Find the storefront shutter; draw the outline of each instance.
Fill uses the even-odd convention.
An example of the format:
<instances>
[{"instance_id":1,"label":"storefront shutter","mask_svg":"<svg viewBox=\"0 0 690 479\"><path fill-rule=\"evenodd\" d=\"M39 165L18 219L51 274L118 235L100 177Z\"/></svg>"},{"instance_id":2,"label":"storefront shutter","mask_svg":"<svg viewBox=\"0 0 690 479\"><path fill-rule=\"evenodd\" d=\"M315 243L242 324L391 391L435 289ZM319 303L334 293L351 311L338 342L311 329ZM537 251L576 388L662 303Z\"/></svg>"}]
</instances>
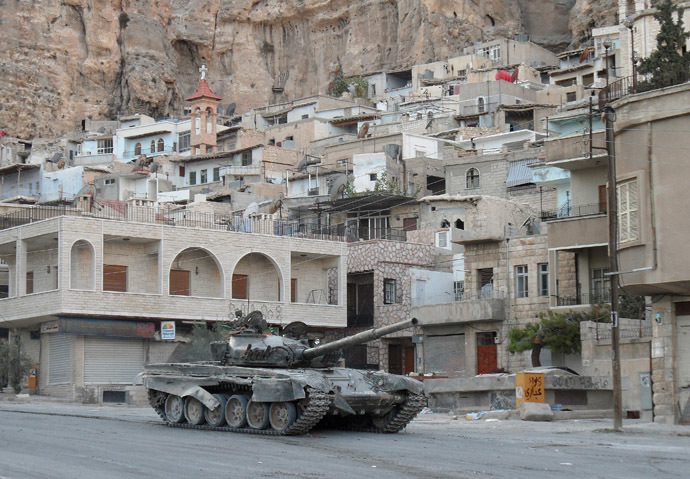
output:
<instances>
[{"instance_id":1,"label":"storefront shutter","mask_svg":"<svg viewBox=\"0 0 690 479\"><path fill-rule=\"evenodd\" d=\"M126 383L131 384L136 375L142 372L145 360L144 349L144 341L136 339L127 339L92 337L84 337L84 382L89 383Z\"/></svg>"},{"instance_id":2,"label":"storefront shutter","mask_svg":"<svg viewBox=\"0 0 690 479\"><path fill-rule=\"evenodd\" d=\"M71 379L70 346L71 336L59 334L49 334L48 337L48 381L50 385L69 383Z\"/></svg>"},{"instance_id":3,"label":"storefront shutter","mask_svg":"<svg viewBox=\"0 0 690 479\"><path fill-rule=\"evenodd\" d=\"M465 367L465 334L452 334L454 335L432 336L425 336L424 343L425 369L428 372L437 372L452 377L460 377L464 375Z\"/></svg>"}]
</instances>

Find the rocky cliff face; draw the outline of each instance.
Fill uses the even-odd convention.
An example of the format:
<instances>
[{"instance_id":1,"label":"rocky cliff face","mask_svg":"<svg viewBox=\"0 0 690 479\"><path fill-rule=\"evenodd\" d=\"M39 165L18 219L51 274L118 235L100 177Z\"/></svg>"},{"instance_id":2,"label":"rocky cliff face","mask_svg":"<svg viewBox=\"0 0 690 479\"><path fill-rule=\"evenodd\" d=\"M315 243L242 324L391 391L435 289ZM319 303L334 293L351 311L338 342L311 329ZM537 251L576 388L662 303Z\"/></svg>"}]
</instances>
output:
<instances>
[{"instance_id":1,"label":"rocky cliff face","mask_svg":"<svg viewBox=\"0 0 690 479\"><path fill-rule=\"evenodd\" d=\"M589 23L579 21L578 7L593 9L599 2L584 0L232 0L0 0L3 47L0 51L0 126L12 135L26 138L55 135L75 128L84 117L111 117L120 113L142 112L158 117L181 114L185 96L194 91L202 58L206 58L212 88L225 99L224 103L236 102L240 111L269 102L278 75L288 73L284 91L290 98L325 92L333 71L340 66L346 75L350 75L397 68L453 56L474 41L526 32L545 47L563 47L582 34Z\"/></svg>"}]
</instances>

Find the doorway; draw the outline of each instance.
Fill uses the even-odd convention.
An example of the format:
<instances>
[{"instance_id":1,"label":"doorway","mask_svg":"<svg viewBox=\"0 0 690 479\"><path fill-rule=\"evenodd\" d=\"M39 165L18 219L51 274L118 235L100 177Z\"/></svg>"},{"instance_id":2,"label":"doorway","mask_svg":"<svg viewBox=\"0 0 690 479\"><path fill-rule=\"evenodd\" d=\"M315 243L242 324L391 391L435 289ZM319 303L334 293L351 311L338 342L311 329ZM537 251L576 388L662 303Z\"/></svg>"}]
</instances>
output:
<instances>
[{"instance_id":1,"label":"doorway","mask_svg":"<svg viewBox=\"0 0 690 479\"><path fill-rule=\"evenodd\" d=\"M497 361L497 346L495 341L497 336L497 332L479 332L477 335L477 374L490 374L495 372L498 368Z\"/></svg>"}]
</instances>

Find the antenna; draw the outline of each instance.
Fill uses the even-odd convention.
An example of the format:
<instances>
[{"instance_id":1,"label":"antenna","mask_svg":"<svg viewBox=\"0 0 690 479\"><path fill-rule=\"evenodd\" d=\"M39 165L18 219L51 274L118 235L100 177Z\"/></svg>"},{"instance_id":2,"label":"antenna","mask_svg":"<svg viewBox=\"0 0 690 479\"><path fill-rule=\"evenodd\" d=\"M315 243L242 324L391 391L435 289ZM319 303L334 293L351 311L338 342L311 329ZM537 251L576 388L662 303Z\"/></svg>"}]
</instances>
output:
<instances>
[{"instance_id":1,"label":"antenna","mask_svg":"<svg viewBox=\"0 0 690 479\"><path fill-rule=\"evenodd\" d=\"M259 205L255 202L251 202L246 208L243 214L243 217L245 220L251 218L249 217L257 213L259 209Z\"/></svg>"},{"instance_id":2,"label":"antenna","mask_svg":"<svg viewBox=\"0 0 690 479\"><path fill-rule=\"evenodd\" d=\"M236 107L236 103L233 102L227 106L225 113L226 116L231 116L235 113Z\"/></svg>"}]
</instances>

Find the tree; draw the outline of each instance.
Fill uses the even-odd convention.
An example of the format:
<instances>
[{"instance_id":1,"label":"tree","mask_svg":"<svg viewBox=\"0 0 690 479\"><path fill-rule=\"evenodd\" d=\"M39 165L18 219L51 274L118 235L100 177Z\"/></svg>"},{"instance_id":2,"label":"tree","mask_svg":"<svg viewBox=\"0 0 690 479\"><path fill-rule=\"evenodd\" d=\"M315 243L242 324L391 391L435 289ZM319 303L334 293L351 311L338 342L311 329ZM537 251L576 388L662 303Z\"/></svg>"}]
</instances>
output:
<instances>
[{"instance_id":1,"label":"tree","mask_svg":"<svg viewBox=\"0 0 690 479\"><path fill-rule=\"evenodd\" d=\"M687 82L690 78L690 52L685 51L686 41L690 34L685 32L683 23L682 14L671 0L662 0L656 4L657 11L654 15L655 20L660 24L660 31L657 36L657 49L649 57L642 60L638 69L638 73L646 75L651 74L651 78L639 84L639 91L645 91L662 88Z\"/></svg>"},{"instance_id":2,"label":"tree","mask_svg":"<svg viewBox=\"0 0 690 479\"><path fill-rule=\"evenodd\" d=\"M22 350L21 341L21 337L15 332L11 340L0 340L0 387L4 387L5 384L9 384L17 394L21 391L22 381L32 364L31 358Z\"/></svg>"},{"instance_id":3,"label":"tree","mask_svg":"<svg viewBox=\"0 0 690 479\"><path fill-rule=\"evenodd\" d=\"M539 357L542 349L547 348L556 353L567 354L573 354L581 351L580 325L581 321L596 321L609 322L609 311L607 305L595 305L590 312L577 312L557 313L550 310L539 314L540 323L528 323L521 327L514 327L509 332L508 352L515 353L531 350L531 359L533 368L541 366Z\"/></svg>"}]
</instances>

